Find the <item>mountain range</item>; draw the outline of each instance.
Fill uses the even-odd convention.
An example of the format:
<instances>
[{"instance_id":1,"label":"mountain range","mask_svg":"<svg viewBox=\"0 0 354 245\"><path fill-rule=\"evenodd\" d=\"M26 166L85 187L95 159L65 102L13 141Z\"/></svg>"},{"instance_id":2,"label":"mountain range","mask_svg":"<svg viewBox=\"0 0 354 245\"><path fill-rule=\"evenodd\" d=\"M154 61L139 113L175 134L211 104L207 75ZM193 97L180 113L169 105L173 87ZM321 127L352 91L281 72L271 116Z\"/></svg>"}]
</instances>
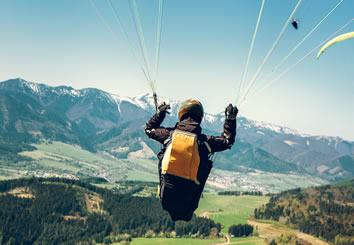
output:
<instances>
[{"instance_id":1,"label":"mountain range","mask_svg":"<svg viewBox=\"0 0 354 245\"><path fill-rule=\"evenodd\" d=\"M143 131L146 121L156 112L152 96L148 94L135 97L127 97L113 94L94 88L76 89L66 86L53 87L48 85L30 82L20 79L11 79L0 83L0 143L7 144L25 144L38 143L45 140L58 141L80 146L85 149L92 152L104 152L120 159L142 158L153 159L159 148L156 143L147 138ZM253 120L238 116L237 136L235 144L231 150L218 154L214 167L220 169L233 171L250 172L260 170L265 172L307 174L330 181L354 177L354 142L335 137L305 135L289 128ZM215 115L206 113L202 125L204 134L219 135L222 131L224 117L223 113ZM176 123L178 109L181 102L165 98L159 98L160 102L164 101L171 105L171 112L164 121L163 126L172 126Z\"/></svg>"}]
</instances>

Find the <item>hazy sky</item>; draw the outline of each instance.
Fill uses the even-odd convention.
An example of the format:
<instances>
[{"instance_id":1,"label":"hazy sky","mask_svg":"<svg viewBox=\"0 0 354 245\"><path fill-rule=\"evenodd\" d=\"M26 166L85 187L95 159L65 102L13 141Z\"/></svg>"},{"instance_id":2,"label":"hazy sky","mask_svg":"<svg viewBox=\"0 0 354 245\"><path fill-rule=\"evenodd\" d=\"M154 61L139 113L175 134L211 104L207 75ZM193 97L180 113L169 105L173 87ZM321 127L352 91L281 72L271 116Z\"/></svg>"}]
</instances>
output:
<instances>
[{"instance_id":1,"label":"hazy sky","mask_svg":"<svg viewBox=\"0 0 354 245\"><path fill-rule=\"evenodd\" d=\"M98 9L93 8L88 0L0 0L0 81L19 77L26 80L55 86L68 85L77 88L95 87L118 95L135 96L151 92L136 59L132 55L132 47L140 64L143 60L129 6L128 0L111 0L128 34L128 42L116 21L107 0L91 0ZM303 0L295 16L299 21L298 31L289 25L251 89L246 102L240 108L240 114L249 118L291 127L305 134L338 136L354 141L354 38L331 47L316 61L317 50L266 89L254 93L281 74L354 17L354 0L344 0L338 7L296 51L268 78L274 68L341 0ZM160 64L157 83L157 94L172 99L184 100L191 97L201 100L207 112L216 113L222 112L227 104L235 102L262 1L258 0L165 0L162 26ZM246 78L243 85L245 89L277 38L298 0L266 0ZM136 0L146 41L151 73L155 70L155 58L158 0ZM354 21L337 34L354 31ZM104 23L97 13L97 9L103 17Z\"/></svg>"}]
</instances>

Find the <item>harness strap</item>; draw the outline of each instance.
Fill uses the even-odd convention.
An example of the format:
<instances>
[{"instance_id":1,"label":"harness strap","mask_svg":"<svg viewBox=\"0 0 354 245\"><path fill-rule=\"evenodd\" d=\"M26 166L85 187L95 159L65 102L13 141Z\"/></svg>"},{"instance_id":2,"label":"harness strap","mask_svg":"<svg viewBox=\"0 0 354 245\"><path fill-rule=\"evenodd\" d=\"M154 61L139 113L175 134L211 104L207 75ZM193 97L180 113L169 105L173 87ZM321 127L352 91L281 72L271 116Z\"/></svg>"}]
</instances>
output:
<instances>
[{"instance_id":1,"label":"harness strap","mask_svg":"<svg viewBox=\"0 0 354 245\"><path fill-rule=\"evenodd\" d=\"M211 152L212 154L212 150L210 146L207 142L207 141L202 142L204 143L207 148L210 154Z\"/></svg>"}]
</instances>

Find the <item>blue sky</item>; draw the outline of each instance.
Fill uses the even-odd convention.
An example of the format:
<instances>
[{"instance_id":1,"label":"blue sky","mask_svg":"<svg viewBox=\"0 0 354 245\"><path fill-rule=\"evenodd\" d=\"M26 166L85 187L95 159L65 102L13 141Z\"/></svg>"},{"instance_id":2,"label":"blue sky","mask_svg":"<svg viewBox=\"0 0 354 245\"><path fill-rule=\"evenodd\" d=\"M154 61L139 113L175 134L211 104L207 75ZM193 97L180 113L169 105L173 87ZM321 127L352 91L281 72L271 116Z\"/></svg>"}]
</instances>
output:
<instances>
[{"instance_id":1,"label":"blue sky","mask_svg":"<svg viewBox=\"0 0 354 245\"><path fill-rule=\"evenodd\" d=\"M52 86L66 85L78 88L95 87L118 95L135 96L151 92L136 60L132 57L130 47L134 49L139 63L143 61L127 0L111 0L128 33L129 43L125 38L106 0L92 0L113 32L113 36L102 21L88 0L0 0L0 81L18 77L30 81L44 83ZM354 39L348 40L332 47L316 61L317 50L266 89L254 93L279 75L354 17L354 0L344 0L340 5L269 79L265 79L272 70L319 22L341 0L304 0L295 15L299 20L299 30L288 27L251 89L246 101L240 108L240 114L249 118L291 127L305 134L338 136L354 141L354 60ZM235 102L262 0L165 0L161 40L160 63L157 84L158 95L173 99L184 100L191 97L201 100L206 111L216 113L222 112L227 104ZM246 78L244 82L246 87L276 39L298 0L266 0ZM154 71L158 0L137 0L151 66L149 70ZM337 34L354 31L354 21Z\"/></svg>"}]
</instances>

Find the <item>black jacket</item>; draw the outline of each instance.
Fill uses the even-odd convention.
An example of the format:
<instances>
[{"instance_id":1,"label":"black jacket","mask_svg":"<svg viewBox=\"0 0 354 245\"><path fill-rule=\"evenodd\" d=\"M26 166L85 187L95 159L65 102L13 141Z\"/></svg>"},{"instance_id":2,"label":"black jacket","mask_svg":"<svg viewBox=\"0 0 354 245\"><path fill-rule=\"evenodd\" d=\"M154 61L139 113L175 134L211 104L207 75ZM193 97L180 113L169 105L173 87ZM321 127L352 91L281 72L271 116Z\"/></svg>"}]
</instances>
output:
<instances>
[{"instance_id":1,"label":"black jacket","mask_svg":"<svg viewBox=\"0 0 354 245\"><path fill-rule=\"evenodd\" d=\"M221 136L208 136L201 133L202 129L199 123L194 120L193 118L189 117L180 122L176 123L175 127L171 128L160 127L165 117L165 113L157 113L146 124L145 132L149 138L151 138L163 144L162 150L158 153L159 165L158 169L160 178L160 200L163 208L169 212L173 220L181 220L190 221L194 211L198 206L199 200L212 167L212 161L208 158L212 153L223 151L231 148L235 140L236 132L236 120L225 120L223 132ZM198 143L198 148L200 160L197 177L200 184L198 185L191 181L167 174L161 174L161 163L171 132L176 129L193 133L197 135Z\"/></svg>"}]
</instances>

